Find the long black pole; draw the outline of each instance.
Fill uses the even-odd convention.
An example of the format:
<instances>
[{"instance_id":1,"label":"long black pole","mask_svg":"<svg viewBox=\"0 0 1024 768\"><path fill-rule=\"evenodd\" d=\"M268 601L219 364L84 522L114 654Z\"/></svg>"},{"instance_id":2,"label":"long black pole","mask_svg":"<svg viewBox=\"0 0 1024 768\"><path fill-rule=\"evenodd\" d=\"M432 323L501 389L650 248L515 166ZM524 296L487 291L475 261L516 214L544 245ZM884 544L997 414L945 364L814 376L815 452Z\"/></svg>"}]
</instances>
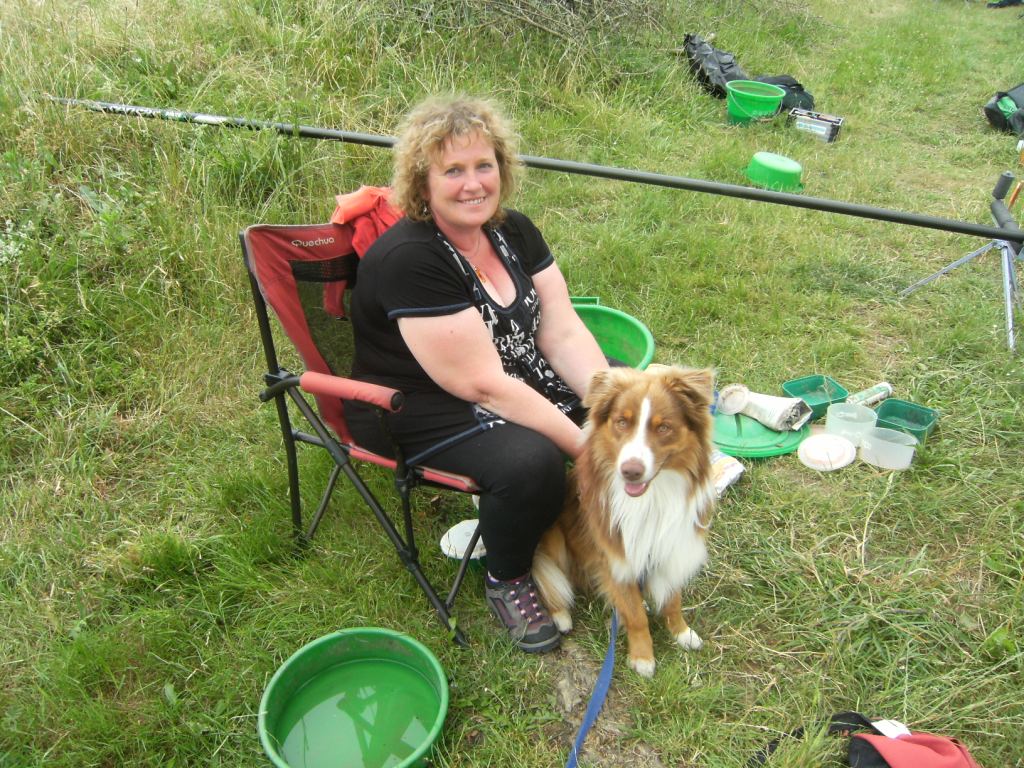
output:
<instances>
[{"instance_id":1,"label":"long black pole","mask_svg":"<svg viewBox=\"0 0 1024 768\"><path fill-rule=\"evenodd\" d=\"M707 193L816 210L863 218L879 220L1000 240L1024 243L1024 232L1019 229L1012 217L996 216L1002 226L996 227L846 202L683 177L526 155L520 155L519 159L528 167ZM394 137L352 132L287 123L264 121L88 100L48 96L50 100L69 106L80 106L94 111L210 125L275 131L288 136L336 141L389 148L396 142Z\"/></svg>"}]
</instances>

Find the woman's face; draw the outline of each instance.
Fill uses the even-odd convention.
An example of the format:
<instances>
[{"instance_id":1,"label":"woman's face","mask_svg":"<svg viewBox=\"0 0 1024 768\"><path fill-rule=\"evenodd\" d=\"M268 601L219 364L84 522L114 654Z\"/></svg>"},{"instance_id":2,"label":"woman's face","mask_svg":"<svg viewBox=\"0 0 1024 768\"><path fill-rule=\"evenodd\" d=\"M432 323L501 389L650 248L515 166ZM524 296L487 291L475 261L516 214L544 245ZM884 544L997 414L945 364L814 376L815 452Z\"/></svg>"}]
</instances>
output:
<instances>
[{"instance_id":1,"label":"woman's face","mask_svg":"<svg viewBox=\"0 0 1024 768\"><path fill-rule=\"evenodd\" d=\"M481 133L475 132L466 136L448 138L444 144L441 156L430 166L427 177L426 197L435 222L442 231L464 231L480 227L492 218L499 206L500 190L500 172L493 146Z\"/></svg>"}]
</instances>

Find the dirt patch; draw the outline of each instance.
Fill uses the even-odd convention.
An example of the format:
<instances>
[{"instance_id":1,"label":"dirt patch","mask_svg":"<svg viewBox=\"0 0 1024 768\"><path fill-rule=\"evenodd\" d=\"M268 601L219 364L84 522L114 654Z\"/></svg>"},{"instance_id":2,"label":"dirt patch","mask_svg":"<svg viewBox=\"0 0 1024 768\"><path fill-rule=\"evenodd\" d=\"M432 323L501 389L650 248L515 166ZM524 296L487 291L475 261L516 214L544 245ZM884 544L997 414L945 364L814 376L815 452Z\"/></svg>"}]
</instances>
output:
<instances>
[{"instance_id":1,"label":"dirt patch","mask_svg":"<svg viewBox=\"0 0 1024 768\"><path fill-rule=\"evenodd\" d=\"M581 754L581 764L596 768L665 768L655 748L631 736L624 735L635 731L627 705L615 694L614 680L598 717L587 735ZM603 660L580 646L573 638L569 637L563 640L561 651L550 658L558 705L565 718L563 722L552 724L548 729L548 738L562 742L568 750L573 743L587 709Z\"/></svg>"}]
</instances>

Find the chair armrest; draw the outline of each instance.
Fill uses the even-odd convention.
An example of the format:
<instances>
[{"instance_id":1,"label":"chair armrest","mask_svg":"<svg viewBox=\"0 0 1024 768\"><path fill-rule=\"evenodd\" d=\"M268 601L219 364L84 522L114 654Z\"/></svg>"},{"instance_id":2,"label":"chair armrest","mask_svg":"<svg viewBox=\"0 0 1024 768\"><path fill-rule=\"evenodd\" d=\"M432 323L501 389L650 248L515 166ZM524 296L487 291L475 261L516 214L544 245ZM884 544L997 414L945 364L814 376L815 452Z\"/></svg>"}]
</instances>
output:
<instances>
[{"instance_id":1,"label":"chair armrest","mask_svg":"<svg viewBox=\"0 0 1024 768\"><path fill-rule=\"evenodd\" d=\"M399 411L404 403L404 394L398 390L357 380L308 371L299 376L299 386L305 391L315 395L333 396L347 400L354 400L368 403L392 412Z\"/></svg>"}]
</instances>

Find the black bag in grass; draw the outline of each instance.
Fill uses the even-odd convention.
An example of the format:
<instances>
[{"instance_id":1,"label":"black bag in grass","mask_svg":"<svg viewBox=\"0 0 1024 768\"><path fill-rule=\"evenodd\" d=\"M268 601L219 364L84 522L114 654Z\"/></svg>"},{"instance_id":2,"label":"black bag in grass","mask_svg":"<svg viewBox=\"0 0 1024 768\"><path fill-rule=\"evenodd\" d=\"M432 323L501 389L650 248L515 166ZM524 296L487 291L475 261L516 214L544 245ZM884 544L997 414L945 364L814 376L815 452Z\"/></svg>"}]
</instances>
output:
<instances>
[{"instance_id":1,"label":"black bag in grass","mask_svg":"<svg viewBox=\"0 0 1024 768\"><path fill-rule=\"evenodd\" d=\"M1006 92L999 91L985 104L983 111L989 123L998 130L1015 132L1018 136L1024 137L1024 83L1023 83Z\"/></svg>"},{"instance_id":2,"label":"black bag in grass","mask_svg":"<svg viewBox=\"0 0 1024 768\"><path fill-rule=\"evenodd\" d=\"M723 99L726 95L726 83L735 80L751 80L776 85L786 91L780 109L786 112L795 107L810 110L814 109L814 98L796 79L788 75L750 77L737 62L733 54L713 47L697 34L686 34L684 41L683 51L687 57L691 71L702 87L714 96Z\"/></svg>"},{"instance_id":3,"label":"black bag in grass","mask_svg":"<svg viewBox=\"0 0 1024 768\"><path fill-rule=\"evenodd\" d=\"M754 78L755 81L779 86L786 92L781 104L781 111L786 113L793 108L797 108L814 111L814 98L812 94L806 91L801 83L791 76L787 75L779 75L777 76L762 76Z\"/></svg>"},{"instance_id":4,"label":"black bag in grass","mask_svg":"<svg viewBox=\"0 0 1024 768\"><path fill-rule=\"evenodd\" d=\"M700 85L715 97L723 99L726 95L726 83L735 80L747 80L748 76L736 61L733 54L715 48L697 34L686 34L684 40L683 51L688 59L690 68Z\"/></svg>"}]
</instances>

